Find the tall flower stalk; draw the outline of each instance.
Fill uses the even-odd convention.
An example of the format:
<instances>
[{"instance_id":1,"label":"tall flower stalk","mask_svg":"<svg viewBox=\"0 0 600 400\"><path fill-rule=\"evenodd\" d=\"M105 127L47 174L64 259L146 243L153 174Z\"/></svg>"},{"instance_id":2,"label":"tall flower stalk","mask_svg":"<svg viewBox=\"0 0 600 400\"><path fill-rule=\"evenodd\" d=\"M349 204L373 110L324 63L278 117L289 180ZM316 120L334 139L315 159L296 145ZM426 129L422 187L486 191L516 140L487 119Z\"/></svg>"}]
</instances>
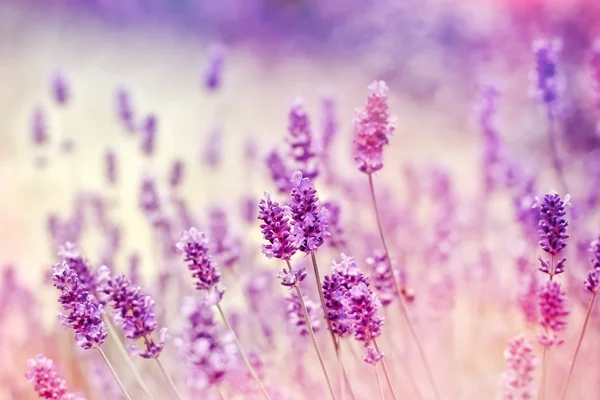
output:
<instances>
[{"instance_id":1,"label":"tall flower stalk","mask_svg":"<svg viewBox=\"0 0 600 400\"><path fill-rule=\"evenodd\" d=\"M390 268L393 272L390 254L383 230L373 182L373 173L383 168L383 150L395 130L393 118L389 116L388 96L389 90L385 82L381 81L375 81L369 87L370 92L365 108L357 111L357 115L354 124L354 158L359 171L367 174L368 178L370 194L375 215L379 234ZM391 274L395 289L398 295L400 308L423 363L430 383L437 399L442 399L434 379L432 371L411 319L402 294L402 288L395 273Z\"/></svg>"}]
</instances>

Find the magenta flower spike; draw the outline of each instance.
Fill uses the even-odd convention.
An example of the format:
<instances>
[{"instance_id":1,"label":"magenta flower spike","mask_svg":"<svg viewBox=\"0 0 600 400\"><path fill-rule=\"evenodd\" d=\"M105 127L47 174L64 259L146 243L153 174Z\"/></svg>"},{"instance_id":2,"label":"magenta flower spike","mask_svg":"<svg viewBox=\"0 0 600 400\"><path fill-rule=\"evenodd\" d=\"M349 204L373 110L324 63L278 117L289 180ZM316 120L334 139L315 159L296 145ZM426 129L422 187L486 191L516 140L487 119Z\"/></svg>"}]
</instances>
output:
<instances>
[{"instance_id":1,"label":"magenta flower spike","mask_svg":"<svg viewBox=\"0 0 600 400\"><path fill-rule=\"evenodd\" d=\"M551 260L545 260L539 257L540 265L541 263L540 271L547 274L551 277L563 273L565 268L566 257L561 259L555 264L555 258L560 255L567 244L566 240L570 236L565 232L568 224L565 218L566 214L565 207L569 205L570 195L566 195L563 200L556 192L552 191L546 194L542 200L536 198L533 208L539 208L539 218L538 231L540 238L539 244L542 249L551 256Z\"/></svg>"},{"instance_id":2,"label":"magenta flower spike","mask_svg":"<svg viewBox=\"0 0 600 400\"><path fill-rule=\"evenodd\" d=\"M392 303L393 300L397 297L397 293L395 289L389 261L388 262L386 253L377 250L371 257L367 258L366 263L371 269L371 276L375 289L376 289L382 306L386 306Z\"/></svg>"},{"instance_id":3,"label":"magenta flower spike","mask_svg":"<svg viewBox=\"0 0 600 400\"><path fill-rule=\"evenodd\" d=\"M533 352L532 345L522 336L518 336L510 341L504 353L504 357L506 361L507 368L502 377L504 388L504 400L522 400L533 399L534 395L534 371L539 361Z\"/></svg>"},{"instance_id":4,"label":"magenta flower spike","mask_svg":"<svg viewBox=\"0 0 600 400\"><path fill-rule=\"evenodd\" d=\"M562 46L561 41L557 39L549 40L545 39L535 40L532 46L535 58L535 67L531 75L533 95L537 96L538 100L547 105L549 114L554 114L557 110L557 103L560 97L562 89L562 84L558 70L558 59Z\"/></svg>"},{"instance_id":5,"label":"magenta flower spike","mask_svg":"<svg viewBox=\"0 0 600 400\"><path fill-rule=\"evenodd\" d=\"M60 400L86 400L77 394L70 393L65 380L61 378L56 366L52 360L39 353L36 357L28 360L28 369L25 375L26 379L33 384L33 388L39 398L43 399Z\"/></svg>"},{"instance_id":6,"label":"magenta flower spike","mask_svg":"<svg viewBox=\"0 0 600 400\"><path fill-rule=\"evenodd\" d=\"M566 329L567 324L566 317L570 314L566 307L566 294L562 289L560 283L553 281L547 281L538 292L538 296L540 315L540 325L544 328L544 332L538 336L538 341L542 346L549 347L560 345L564 341L557 335Z\"/></svg>"},{"instance_id":7,"label":"magenta flower spike","mask_svg":"<svg viewBox=\"0 0 600 400\"><path fill-rule=\"evenodd\" d=\"M383 151L394 131L393 119L389 117L388 104L388 96L389 90L385 82L381 81L375 81L368 87L370 92L364 109L358 110L354 123L354 159L359 170L369 175L379 170L383 167Z\"/></svg>"}]
</instances>

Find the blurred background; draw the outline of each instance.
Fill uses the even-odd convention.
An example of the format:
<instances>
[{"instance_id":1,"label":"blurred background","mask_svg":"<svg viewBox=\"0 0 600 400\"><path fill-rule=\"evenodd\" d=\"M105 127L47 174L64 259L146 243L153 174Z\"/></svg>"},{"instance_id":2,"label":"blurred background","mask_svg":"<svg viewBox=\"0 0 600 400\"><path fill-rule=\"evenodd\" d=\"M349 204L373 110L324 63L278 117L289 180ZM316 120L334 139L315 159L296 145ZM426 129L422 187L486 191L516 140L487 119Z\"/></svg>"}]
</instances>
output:
<instances>
[{"instance_id":1,"label":"blurred background","mask_svg":"<svg viewBox=\"0 0 600 400\"><path fill-rule=\"evenodd\" d=\"M152 233L138 205L139 181L147 173L167 181L172 163L181 159L187 168L178 194L187 199L191 212L200 215L207 206L218 204L231 211L232 225L243 225L236 201L250 192L257 200L264 190L273 190L263 160L267 152L283 143L288 127L288 110L298 96L302 98L315 130L319 133L324 122L323 97L334 98L340 132L330 152L341 175L356 176L351 155L353 110L364 103L370 81L384 79L390 87L391 112L397 119L397 131L385 155L386 167L377 176L408 205L413 195L403 182L407 165L434 165L449 171L466 208L478 196L481 137L477 108L482 84L494 84L502 95L496 124L507 153L526 170L539 175L539 188L558 187L550 166L546 135L546 113L531 97L532 43L535 39L559 37L562 41L561 66L565 74L561 133L573 163L584 166L596 159L600 139L595 131L599 114L589 76L590 52L598 35L600 6L596 1L477 0L329 1L307 0L108 0L68 1L0 0L0 265L13 266L17 280L43 302L34 308L45 331L55 326L55 292L43 281L50 265L56 262L56 246L48 232L51 215L67 220L80 192L104 192L117 204L112 216L121 223L121 249L114 257L114 270L126 270L131 254L140 254L143 275L149 281L158 271L153 259ZM4 312L0 348L6 360L0 367L5 399L20 398L26 359L48 347L43 335L31 343L25 334L27 323ZM118 92L126 87L137 125L153 114L156 118L156 145L151 158L140 154L140 141L128 133L119 117ZM103 256L102 235L91 230L80 243L88 257L98 264ZM118 154L118 185L107 185L106 151ZM52 84L58 75L68 81L68 102L58 105ZM222 75L217 90L206 81L216 57L222 57ZM499 201L495 219L511 214L509 201ZM1 297L7 305L17 293L5 285ZM41 146L35 142L36 129L42 129L48 137ZM258 223L247 234L259 244ZM247 164L249 145L256 151L254 164ZM324 197L337 192L324 184L319 189ZM501 365L501 347L492 363ZM462 399L486 398L463 393Z\"/></svg>"}]
</instances>

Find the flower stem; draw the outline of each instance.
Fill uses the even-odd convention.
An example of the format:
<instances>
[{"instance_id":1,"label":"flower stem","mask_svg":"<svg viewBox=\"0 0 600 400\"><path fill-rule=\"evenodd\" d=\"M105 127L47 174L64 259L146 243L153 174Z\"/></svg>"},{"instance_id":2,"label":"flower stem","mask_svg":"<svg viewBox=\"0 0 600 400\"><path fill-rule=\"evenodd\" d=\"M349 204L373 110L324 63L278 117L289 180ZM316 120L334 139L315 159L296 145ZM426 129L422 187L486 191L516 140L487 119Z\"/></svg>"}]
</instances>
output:
<instances>
[{"instance_id":1,"label":"flower stem","mask_svg":"<svg viewBox=\"0 0 600 400\"><path fill-rule=\"evenodd\" d=\"M221 307L220 303L217 303L217 308L221 316L223 321L228 329L232 335L235 343L240 354L249 371L253 378L256 382L260 389L265 399L270 400L270 397L267 391L255 370L251 364L242 348L237 336L232 328Z\"/></svg>"},{"instance_id":2,"label":"flower stem","mask_svg":"<svg viewBox=\"0 0 600 400\"><path fill-rule=\"evenodd\" d=\"M375 213L380 238L386 254L387 260L391 273L394 286L397 293L402 313L408 327L411 335L415 343L420 357L423 363L429 380L437 400L442 400L436 384L426 356L409 315L408 310L403 297L400 285L394 272L391 262L390 255L385 239L375 193L372 174L368 174L370 192Z\"/></svg>"},{"instance_id":3,"label":"flower stem","mask_svg":"<svg viewBox=\"0 0 600 400\"><path fill-rule=\"evenodd\" d=\"M569 193L568 187L565 176L563 162L558 154L558 150L556 134L556 121L551 111L548 114L548 121L549 125L548 130L548 135L552 159L553 159L553 165L562 190L564 194Z\"/></svg>"},{"instance_id":4,"label":"flower stem","mask_svg":"<svg viewBox=\"0 0 600 400\"><path fill-rule=\"evenodd\" d=\"M545 396L545 384L547 371L547 367L546 363L548 347L544 346L542 357L541 375L540 382L540 388L538 398L540 400L544 400Z\"/></svg>"},{"instance_id":5,"label":"flower stem","mask_svg":"<svg viewBox=\"0 0 600 400\"><path fill-rule=\"evenodd\" d=\"M123 384L119 378L107 357L103 351L99 346L98 350L108 367L111 373L118 384L121 390L125 397L129 400L131 400L130 396L127 392Z\"/></svg>"},{"instance_id":6,"label":"flower stem","mask_svg":"<svg viewBox=\"0 0 600 400\"><path fill-rule=\"evenodd\" d=\"M380 396L382 400L385 400L384 392L383 389L379 375L378 371L377 370L377 365L373 365L373 369L374 369L378 386L380 394Z\"/></svg>"},{"instance_id":7,"label":"flower stem","mask_svg":"<svg viewBox=\"0 0 600 400\"><path fill-rule=\"evenodd\" d=\"M348 388L350 395L353 400L355 397L344 366L341 359L340 354L340 349L331 325L326 305L323 291L322 286L322 282L320 276L315 252L314 251L310 253L319 295L320 300L322 309L327 326L334 348L340 367L341 372L340 381L343 377L343 379Z\"/></svg>"},{"instance_id":8,"label":"flower stem","mask_svg":"<svg viewBox=\"0 0 600 400\"><path fill-rule=\"evenodd\" d=\"M389 387L393 398L395 400L397 399L397 397L392 384L388 371L384 358L381 359L381 364L383 368L384 374ZM375 339L373 339L373 343L377 352L381 353L381 352L377 343Z\"/></svg>"},{"instance_id":9,"label":"flower stem","mask_svg":"<svg viewBox=\"0 0 600 400\"><path fill-rule=\"evenodd\" d=\"M560 396L560 400L562 400L565 398L568 388L574 369L584 336L590 319L593 306L597 296L597 292L594 292L589 304L584 322L582 328L575 351L565 383Z\"/></svg>"},{"instance_id":10,"label":"flower stem","mask_svg":"<svg viewBox=\"0 0 600 400\"><path fill-rule=\"evenodd\" d=\"M327 372L321 352L319 349L314 332L311 324L309 315L305 304L301 289L297 283L294 287L295 287L301 306L304 316L306 324L316 352L327 383L330 394L332 399L335 400L336 398L329 376Z\"/></svg>"},{"instance_id":11,"label":"flower stem","mask_svg":"<svg viewBox=\"0 0 600 400\"><path fill-rule=\"evenodd\" d=\"M172 379L165 369L162 363L159 359L158 356L155 360L160 370L163 375L168 382L176 396L178 400L182 400L183 399L175 385Z\"/></svg>"},{"instance_id":12,"label":"flower stem","mask_svg":"<svg viewBox=\"0 0 600 400\"><path fill-rule=\"evenodd\" d=\"M130 354L128 353L119 337L117 332L111 320L104 314L103 319L108 329L109 333L113 338L116 343L120 353L123 357L130 368L133 374L140 386L144 391L150 398L155 399L147 386L143 380L139 372L131 359Z\"/></svg>"}]
</instances>

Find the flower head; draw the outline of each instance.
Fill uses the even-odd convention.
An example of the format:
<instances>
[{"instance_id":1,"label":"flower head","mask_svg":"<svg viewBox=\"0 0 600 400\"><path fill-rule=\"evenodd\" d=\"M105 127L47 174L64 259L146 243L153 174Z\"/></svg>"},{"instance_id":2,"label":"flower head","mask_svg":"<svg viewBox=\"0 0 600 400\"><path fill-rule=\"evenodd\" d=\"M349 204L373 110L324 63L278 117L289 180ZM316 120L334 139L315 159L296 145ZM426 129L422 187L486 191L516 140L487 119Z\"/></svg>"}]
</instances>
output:
<instances>
[{"instance_id":1,"label":"flower head","mask_svg":"<svg viewBox=\"0 0 600 400\"><path fill-rule=\"evenodd\" d=\"M31 122L31 136L32 140L35 145L41 145L45 144L48 140L48 135L46 123L46 115L43 108L39 106L34 109L34 110Z\"/></svg>"},{"instance_id":2,"label":"flower head","mask_svg":"<svg viewBox=\"0 0 600 400\"><path fill-rule=\"evenodd\" d=\"M378 314L378 309L380 304L376 296L363 281L350 289L349 305L351 315L354 321L354 325L353 329L355 339L365 343L369 343L380 335L382 331L381 328L383 324L384 320L382 316Z\"/></svg>"},{"instance_id":3,"label":"flower head","mask_svg":"<svg viewBox=\"0 0 600 400\"><path fill-rule=\"evenodd\" d=\"M533 373L535 368L538 363L538 359L533 352L532 345L522 336L518 336L510 341L504 353L504 357L508 366L502 377L504 388L504 400L514 400L521 399L523 400L532 399L534 394L534 386L533 388L534 378Z\"/></svg>"},{"instance_id":4,"label":"flower head","mask_svg":"<svg viewBox=\"0 0 600 400\"><path fill-rule=\"evenodd\" d=\"M370 267L372 272L371 275L374 286L377 291L382 306L387 306L392 302L397 295L395 288L393 279L394 279L392 270L386 253L377 250L371 257L367 258L366 263Z\"/></svg>"},{"instance_id":5,"label":"flower head","mask_svg":"<svg viewBox=\"0 0 600 400\"><path fill-rule=\"evenodd\" d=\"M272 150L266 155L265 161L271 177L279 193L285 193L291 191L291 184L289 180L289 176L288 169L283 160L281 156L277 150Z\"/></svg>"},{"instance_id":6,"label":"flower head","mask_svg":"<svg viewBox=\"0 0 600 400\"><path fill-rule=\"evenodd\" d=\"M567 244L566 239L570 237L566 232L568 223L564 217L566 216L565 206L569 204L570 196L566 195L563 201L556 192L551 191L544 196L543 201L537 198L533 206L539 209L539 216L538 231L540 238L539 243L542 249L553 257L560 254ZM553 259L549 262L540 258L541 266L539 270L552 276L564 272L564 264L567 258L564 258L553 266Z\"/></svg>"},{"instance_id":7,"label":"flower head","mask_svg":"<svg viewBox=\"0 0 600 400\"><path fill-rule=\"evenodd\" d=\"M289 296L286 298L287 304L286 311L287 319L291 326L294 326L300 336L306 336L309 334L309 330L302 309L299 296L295 292L291 292ZM321 306L311 300L304 294L304 301L309 317L310 322L313 332L317 332L320 328L321 324Z\"/></svg>"},{"instance_id":8,"label":"flower head","mask_svg":"<svg viewBox=\"0 0 600 400\"><path fill-rule=\"evenodd\" d=\"M117 162L117 155L114 149L110 148L105 150L105 172L106 180L109 184L114 185L117 183L117 170L116 166Z\"/></svg>"},{"instance_id":9,"label":"flower head","mask_svg":"<svg viewBox=\"0 0 600 400\"><path fill-rule=\"evenodd\" d=\"M221 278L221 273L213 261L209 254L208 239L205 234L192 226L188 231L184 231L180 240L175 247L185 255L184 261L188 263L188 267L193 274L192 275L196 280L196 290L210 290L216 287Z\"/></svg>"},{"instance_id":10,"label":"flower head","mask_svg":"<svg viewBox=\"0 0 600 400\"><path fill-rule=\"evenodd\" d=\"M172 163L171 168L169 180L169 184L172 189L177 188L181 183L183 179L184 171L185 166L182 160L178 159Z\"/></svg>"},{"instance_id":11,"label":"flower head","mask_svg":"<svg viewBox=\"0 0 600 400\"><path fill-rule=\"evenodd\" d=\"M225 57L225 51L224 47L217 45L210 46L208 53L208 60L204 76L204 86L210 91L214 91L221 86L223 74Z\"/></svg>"},{"instance_id":12,"label":"flower head","mask_svg":"<svg viewBox=\"0 0 600 400\"><path fill-rule=\"evenodd\" d=\"M392 119L389 117L388 108L388 94L389 90L384 81L375 81L369 87L370 93L367 99L367 103L364 109L357 111L357 115L354 123L354 158L358 168L362 172L369 174L379 170L383 167L383 147L389 143L389 139L395 130Z\"/></svg>"},{"instance_id":13,"label":"flower head","mask_svg":"<svg viewBox=\"0 0 600 400\"><path fill-rule=\"evenodd\" d=\"M544 328L544 332L537 338L541 345L549 347L562 344L563 340L558 337L557 333L563 331L566 327L566 318L569 313L566 307L566 295L557 281L547 281L547 283L541 287L538 292L538 296L540 315L540 325Z\"/></svg>"},{"instance_id":14,"label":"flower head","mask_svg":"<svg viewBox=\"0 0 600 400\"><path fill-rule=\"evenodd\" d=\"M82 254L77 245L71 242L65 242L59 249L58 255L75 273L79 281L90 293L94 294L97 288L97 279L95 273L93 272L88 260L83 257Z\"/></svg>"},{"instance_id":15,"label":"flower head","mask_svg":"<svg viewBox=\"0 0 600 400\"><path fill-rule=\"evenodd\" d=\"M84 400L84 398L69 392L67 385L65 380L61 378L53 361L42 354L38 354L36 357L28 360L28 369L25 375L26 379L34 385L34 390L39 397L44 399L61 400Z\"/></svg>"},{"instance_id":16,"label":"flower head","mask_svg":"<svg viewBox=\"0 0 600 400\"><path fill-rule=\"evenodd\" d=\"M57 104L61 106L65 106L68 102L70 95L67 79L63 71L58 70L53 74L51 81L51 89L52 95Z\"/></svg>"},{"instance_id":17,"label":"flower head","mask_svg":"<svg viewBox=\"0 0 600 400\"><path fill-rule=\"evenodd\" d=\"M560 84L557 65L558 61L558 57L562 46L559 40L556 39L552 40L538 40L533 43L533 49L535 57L535 68L532 75L533 91L540 101L548 105L549 109L555 104L559 96L560 89Z\"/></svg>"},{"instance_id":18,"label":"flower head","mask_svg":"<svg viewBox=\"0 0 600 400\"><path fill-rule=\"evenodd\" d=\"M287 138L290 148L290 156L295 162L296 168L300 169L303 175L311 179L317 178L318 172L315 164L316 160L316 154L313 148L312 133L310 127L310 122L307 114L302 104L301 100L297 99L292 106L289 113L289 127L288 125L289 135Z\"/></svg>"},{"instance_id":19,"label":"flower head","mask_svg":"<svg viewBox=\"0 0 600 400\"><path fill-rule=\"evenodd\" d=\"M294 187L291 192L291 200L288 206L290 211L292 227L299 232L302 232L302 240L298 250L308 253L316 250L323 244L325 236L329 236L327 218L327 211L323 208L318 206L318 198L312 182L307 178L302 176L301 171L295 171L292 177Z\"/></svg>"},{"instance_id":20,"label":"flower head","mask_svg":"<svg viewBox=\"0 0 600 400\"><path fill-rule=\"evenodd\" d=\"M157 128L157 117L153 114L148 114L144 120L142 128L141 149L144 155L150 156L154 153L155 147L156 136Z\"/></svg>"},{"instance_id":21,"label":"flower head","mask_svg":"<svg viewBox=\"0 0 600 400\"><path fill-rule=\"evenodd\" d=\"M307 274L306 270L304 268L294 269L290 269L289 272L286 268L282 268L284 269L276 275L280 280L282 286L293 287L297 285L301 282L306 278Z\"/></svg>"},{"instance_id":22,"label":"flower head","mask_svg":"<svg viewBox=\"0 0 600 400\"><path fill-rule=\"evenodd\" d=\"M584 282L585 288L590 292L596 294L600 289L600 239L592 241L590 250L593 254L592 263L592 269L588 272L588 276Z\"/></svg>"},{"instance_id":23,"label":"flower head","mask_svg":"<svg viewBox=\"0 0 600 400\"><path fill-rule=\"evenodd\" d=\"M269 258L276 258L289 261L299 248L302 237L297 230L293 229L288 216L284 209L276 202L271 199L270 194L265 192L265 199L261 200L259 204L259 209L258 218L264 222L260 225L263 236L269 243L262 246L262 252Z\"/></svg>"},{"instance_id":24,"label":"flower head","mask_svg":"<svg viewBox=\"0 0 600 400\"><path fill-rule=\"evenodd\" d=\"M127 132L131 134L135 132L135 128L133 116L133 110L131 96L129 92L126 87L122 86L117 89L116 94L116 110L117 116L120 121L124 126Z\"/></svg>"}]
</instances>

